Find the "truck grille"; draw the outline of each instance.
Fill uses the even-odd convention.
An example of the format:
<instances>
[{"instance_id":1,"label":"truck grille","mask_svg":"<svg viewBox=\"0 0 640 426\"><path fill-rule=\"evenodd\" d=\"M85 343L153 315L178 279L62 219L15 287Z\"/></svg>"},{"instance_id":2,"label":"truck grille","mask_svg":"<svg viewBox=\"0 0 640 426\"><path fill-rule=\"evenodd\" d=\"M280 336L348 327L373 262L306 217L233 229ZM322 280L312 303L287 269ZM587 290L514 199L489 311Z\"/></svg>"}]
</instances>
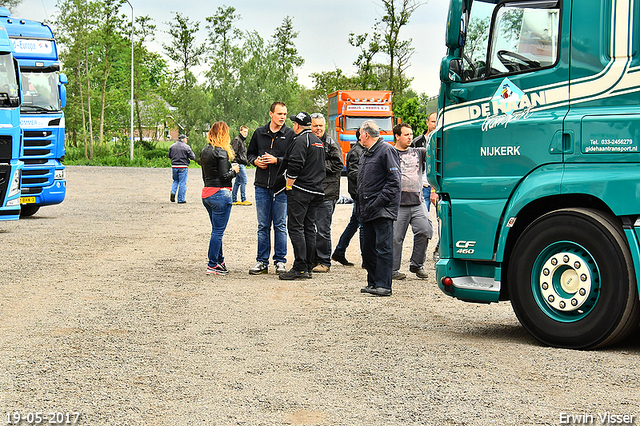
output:
<instances>
[{"instance_id":1,"label":"truck grille","mask_svg":"<svg viewBox=\"0 0 640 426\"><path fill-rule=\"evenodd\" d=\"M24 143L24 155L25 163L30 158L36 158L40 157L52 158L54 157L53 153L54 147L53 140L47 139L41 139L43 135L50 136L51 132L41 132L25 132ZM37 134L40 138L27 137L30 136L34 136L31 134Z\"/></svg>"},{"instance_id":2,"label":"truck grille","mask_svg":"<svg viewBox=\"0 0 640 426\"><path fill-rule=\"evenodd\" d=\"M34 169L32 168L28 169L24 168L22 172L22 180L23 190L30 186L34 185L43 186L42 184L52 183L53 181L52 171L48 169Z\"/></svg>"},{"instance_id":3,"label":"truck grille","mask_svg":"<svg viewBox=\"0 0 640 426\"><path fill-rule=\"evenodd\" d=\"M12 154L12 136L2 135L0 138L0 161L4 161L8 162L11 158Z\"/></svg>"}]
</instances>

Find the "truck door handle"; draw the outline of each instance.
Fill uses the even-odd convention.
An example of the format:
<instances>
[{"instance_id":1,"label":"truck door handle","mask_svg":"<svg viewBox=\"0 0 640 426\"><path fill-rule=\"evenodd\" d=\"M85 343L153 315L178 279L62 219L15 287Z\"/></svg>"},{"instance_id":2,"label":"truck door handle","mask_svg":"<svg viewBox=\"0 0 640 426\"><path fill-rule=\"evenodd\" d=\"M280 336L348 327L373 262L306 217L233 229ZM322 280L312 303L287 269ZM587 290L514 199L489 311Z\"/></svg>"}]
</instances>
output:
<instances>
[{"instance_id":1,"label":"truck door handle","mask_svg":"<svg viewBox=\"0 0 640 426\"><path fill-rule=\"evenodd\" d=\"M552 139L549 149L549 154L565 154L573 152L574 134L573 130L566 130L564 131L557 131Z\"/></svg>"}]
</instances>

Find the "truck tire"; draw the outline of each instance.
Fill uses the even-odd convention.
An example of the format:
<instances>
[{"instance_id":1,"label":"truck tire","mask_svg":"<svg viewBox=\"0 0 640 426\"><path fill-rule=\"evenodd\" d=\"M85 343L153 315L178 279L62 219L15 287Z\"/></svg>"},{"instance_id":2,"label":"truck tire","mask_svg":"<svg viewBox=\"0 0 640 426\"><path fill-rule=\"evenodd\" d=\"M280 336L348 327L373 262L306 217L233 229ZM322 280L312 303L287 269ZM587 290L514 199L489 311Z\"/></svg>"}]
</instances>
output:
<instances>
[{"instance_id":1,"label":"truck tire","mask_svg":"<svg viewBox=\"0 0 640 426\"><path fill-rule=\"evenodd\" d=\"M22 205L21 208L20 217L29 217L33 215L39 210L40 206L31 204L25 204L27 205Z\"/></svg>"},{"instance_id":2,"label":"truck tire","mask_svg":"<svg viewBox=\"0 0 640 426\"><path fill-rule=\"evenodd\" d=\"M576 349L591 349L612 344L622 339L637 328L640 320L640 305L632 258L621 227L611 218L591 209L577 208L553 211L539 218L527 227L515 244L508 266L507 279L513 309L522 326L535 338L544 344L551 346Z\"/></svg>"}]
</instances>

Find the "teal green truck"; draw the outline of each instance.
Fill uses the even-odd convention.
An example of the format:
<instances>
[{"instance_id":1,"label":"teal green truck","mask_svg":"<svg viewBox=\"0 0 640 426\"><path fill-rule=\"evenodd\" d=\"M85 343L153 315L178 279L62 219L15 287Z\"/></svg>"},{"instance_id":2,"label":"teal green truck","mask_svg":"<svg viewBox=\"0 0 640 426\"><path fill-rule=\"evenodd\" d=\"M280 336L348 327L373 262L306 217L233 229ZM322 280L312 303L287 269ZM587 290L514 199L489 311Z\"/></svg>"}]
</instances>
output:
<instances>
[{"instance_id":1,"label":"teal green truck","mask_svg":"<svg viewBox=\"0 0 640 426\"><path fill-rule=\"evenodd\" d=\"M618 342L638 329L640 317L640 0L520 0L516 1L450 0L446 37L447 53L441 64L438 124L429 141L428 179L440 195L438 214L441 224L440 258L436 265L437 283L443 292L462 301L488 303L510 300L518 320L533 337L546 345L579 349L598 348Z\"/></svg>"}]
</instances>

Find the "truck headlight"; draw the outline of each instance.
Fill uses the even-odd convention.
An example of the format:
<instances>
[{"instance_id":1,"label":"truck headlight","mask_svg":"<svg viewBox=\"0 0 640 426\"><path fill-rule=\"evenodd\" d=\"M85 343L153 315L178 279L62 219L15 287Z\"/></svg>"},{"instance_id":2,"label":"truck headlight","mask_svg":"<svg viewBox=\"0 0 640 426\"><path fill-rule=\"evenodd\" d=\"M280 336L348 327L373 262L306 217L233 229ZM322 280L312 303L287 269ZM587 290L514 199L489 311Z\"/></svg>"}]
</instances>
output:
<instances>
[{"instance_id":1,"label":"truck headlight","mask_svg":"<svg viewBox=\"0 0 640 426\"><path fill-rule=\"evenodd\" d=\"M65 169L56 169L54 173L54 179L57 180L64 180L66 176Z\"/></svg>"},{"instance_id":2,"label":"truck headlight","mask_svg":"<svg viewBox=\"0 0 640 426\"><path fill-rule=\"evenodd\" d=\"M13 175L11 183L9 192L8 193L8 197L11 197L20 194L20 170L16 170Z\"/></svg>"}]
</instances>

